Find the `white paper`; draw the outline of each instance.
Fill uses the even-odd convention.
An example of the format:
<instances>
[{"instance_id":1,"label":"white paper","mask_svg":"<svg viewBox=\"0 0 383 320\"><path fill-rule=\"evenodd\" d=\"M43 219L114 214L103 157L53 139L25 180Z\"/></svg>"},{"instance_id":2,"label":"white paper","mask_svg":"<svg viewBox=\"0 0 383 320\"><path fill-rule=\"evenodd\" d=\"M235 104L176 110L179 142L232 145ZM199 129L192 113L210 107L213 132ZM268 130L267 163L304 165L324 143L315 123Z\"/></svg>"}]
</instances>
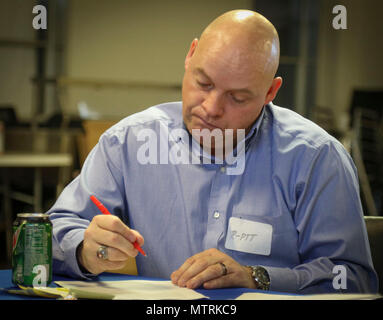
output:
<instances>
[{"instance_id":1,"label":"white paper","mask_svg":"<svg viewBox=\"0 0 383 320\"><path fill-rule=\"evenodd\" d=\"M95 282L83 281L56 281L55 283L65 288L71 289L75 289L92 293L93 298L95 294L109 294L114 295L114 300L192 300L206 298L207 297L191 289L178 287L170 281L159 281L137 280L127 280L123 281L99 281Z\"/></svg>"},{"instance_id":2,"label":"white paper","mask_svg":"<svg viewBox=\"0 0 383 320\"><path fill-rule=\"evenodd\" d=\"M272 225L249 220L231 217L229 222L225 245L227 249L256 254L261 255L270 255L271 250L272 234L273 230Z\"/></svg>"}]
</instances>

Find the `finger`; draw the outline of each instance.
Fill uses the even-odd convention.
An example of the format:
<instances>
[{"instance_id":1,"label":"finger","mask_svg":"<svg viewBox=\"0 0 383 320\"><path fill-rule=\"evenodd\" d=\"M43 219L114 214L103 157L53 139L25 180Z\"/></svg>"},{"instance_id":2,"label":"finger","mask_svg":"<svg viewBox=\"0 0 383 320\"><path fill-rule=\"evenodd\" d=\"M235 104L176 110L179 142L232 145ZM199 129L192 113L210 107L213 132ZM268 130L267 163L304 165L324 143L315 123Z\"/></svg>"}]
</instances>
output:
<instances>
[{"instance_id":1,"label":"finger","mask_svg":"<svg viewBox=\"0 0 383 320\"><path fill-rule=\"evenodd\" d=\"M181 274L176 282L176 284L182 287L187 286L187 283L193 278L202 273L206 276L212 272L214 273L216 263L218 258L204 255L200 255L195 259L193 259L191 265L190 262L185 267L185 269L181 270L182 274ZM221 275L222 269L217 270L218 276Z\"/></svg>"},{"instance_id":2,"label":"finger","mask_svg":"<svg viewBox=\"0 0 383 320\"><path fill-rule=\"evenodd\" d=\"M128 256L134 257L139 253L134 247L132 243L124 237L121 234L100 228L99 228L92 234L93 240L97 246L96 251L100 245L104 245L108 247L116 249L120 251Z\"/></svg>"},{"instance_id":3,"label":"finger","mask_svg":"<svg viewBox=\"0 0 383 320\"><path fill-rule=\"evenodd\" d=\"M248 268L235 263L225 262L228 274L214 279L209 280L203 283L204 289L211 289L229 287L255 288L254 285L254 281Z\"/></svg>"},{"instance_id":4,"label":"finger","mask_svg":"<svg viewBox=\"0 0 383 320\"><path fill-rule=\"evenodd\" d=\"M207 281L203 283L203 287L206 289L212 289L230 287L236 286L240 287L241 285L238 284L238 275L234 273L231 273L224 276L221 276Z\"/></svg>"},{"instance_id":5,"label":"finger","mask_svg":"<svg viewBox=\"0 0 383 320\"><path fill-rule=\"evenodd\" d=\"M138 231L131 229L127 226L116 216L102 216L96 219L97 226L100 228L112 231L118 233L128 240L128 241L132 243L137 242L142 247L144 243L144 239L142 235ZM130 251L130 255L134 257L139 253L133 246L132 250L129 246Z\"/></svg>"},{"instance_id":6,"label":"finger","mask_svg":"<svg viewBox=\"0 0 383 320\"><path fill-rule=\"evenodd\" d=\"M186 287L192 289L199 287L204 283L213 279L215 279L223 276L222 266L218 263L211 265L203 270L203 271L198 273L186 282Z\"/></svg>"},{"instance_id":7,"label":"finger","mask_svg":"<svg viewBox=\"0 0 383 320\"><path fill-rule=\"evenodd\" d=\"M92 240L86 240L84 237L84 240L81 252L81 264L90 272L94 274L98 274L107 270L113 270L122 268L126 263L126 259L123 261L112 261L100 259L97 255L97 251L102 244L95 242ZM108 254L110 259L115 259L120 260L121 257L119 253L111 248L108 248Z\"/></svg>"},{"instance_id":8,"label":"finger","mask_svg":"<svg viewBox=\"0 0 383 320\"><path fill-rule=\"evenodd\" d=\"M132 229L131 229L123 223L119 217L112 215L98 215L93 218L95 222L100 228L118 233L125 238L131 242L135 241L138 235L134 233Z\"/></svg>"},{"instance_id":9,"label":"finger","mask_svg":"<svg viewBox=\"0 0 383 320\"><path fill-rule=\"evenodd\" d=\"M176 284L181 285L177 283L179 282L181 276L183 275L186 270L190 268L190 267L195 261L195 256L192 256L185 260L185 262L176 270L171 274L171 279L174 284Z\"/></svg>"},{"instance_id":10,"label":"finger","mask_svg":"<svg viewBox=\"0 0 383 320\"><path fill-rule=\"evenodd\" d=\"M116 249L112 247L107 247L108 252L108 256L107 260L113 262L124 261L128 260L129 257L130 256L126 254L118 249ZM97 250L95 251L97 252Z\"/></svg>"},{"instance_id":11,"label":"finger","mask_svg":"<svg viewBox=\"0 0 383 320\"><path fill-rule=\"evenodd\" d=\"M145 245L144 244L144 239L142 235L137 231L133 229L130 229L130 231L134 234L135 238L135 240L131 242L133 242L137 241L137 243L141 246Z\"/></svg>"},{"instance_id":12,"label":"finger","mask_svg":"<svg viewBox=\"0 0 383 320\"><path fill-rule=\"evenodd\" d=\"M193 276L205 269L209 266L223 260L227 256L223 254L218 249L212 248L196 254L186 260L182 266L171 274L171 279L173 283L177 285L184 286L189 279Z\"/></svg>"},{"instance_id":13,"label":"finger","mask_svg":"<svg viewBox=\"0 0 383 320\"><path fill-rule=\"evenodd\" d=\"M126 261L115 261L103 260L102 263L102 267L103 271L110 270L115 270L123 268L126 264Z\"/></svg>"}]
</instances>

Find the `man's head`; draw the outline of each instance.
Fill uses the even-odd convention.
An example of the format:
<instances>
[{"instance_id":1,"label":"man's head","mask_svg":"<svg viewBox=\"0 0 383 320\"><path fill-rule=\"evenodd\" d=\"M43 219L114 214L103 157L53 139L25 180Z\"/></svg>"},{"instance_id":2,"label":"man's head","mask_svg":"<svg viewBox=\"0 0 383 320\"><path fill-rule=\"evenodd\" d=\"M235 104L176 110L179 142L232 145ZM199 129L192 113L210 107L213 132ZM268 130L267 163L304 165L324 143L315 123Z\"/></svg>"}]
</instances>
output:
<instances>
[{"instance_id":1,"label":"man's head","mask_svg":"<svg viewBox=\"0 0 383 320\"><path fill-rule=\"evenodd\" d=\"M255 12L247 10L234 10L226 13L215 19L203 32L200 39L193 40L185 60L185 71L182 90L183 104L183 118L189 133L194 129L234 129L234 137L236 137L236 129L246 129L246 134L260 114L264 105L272 101L276 95L282 83L282 78L274 78L279 64L279 40L277 32L273 26L266 18Z\"/></svg>"}]
</instances>

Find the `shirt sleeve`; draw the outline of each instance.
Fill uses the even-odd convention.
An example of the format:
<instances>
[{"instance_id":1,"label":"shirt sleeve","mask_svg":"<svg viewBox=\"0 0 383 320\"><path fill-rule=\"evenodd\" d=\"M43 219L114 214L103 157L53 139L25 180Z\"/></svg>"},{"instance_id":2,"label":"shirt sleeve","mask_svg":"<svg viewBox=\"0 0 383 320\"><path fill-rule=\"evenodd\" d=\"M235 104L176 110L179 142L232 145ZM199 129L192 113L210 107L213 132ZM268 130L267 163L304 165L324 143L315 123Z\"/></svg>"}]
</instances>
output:
<instances>
[{"instance_id":1,"label":"shirt sleeve","mask_svg":"<svg viewBox=\"0 0 383 320\"><path fill-rule=\"evenodd\" d=\"M357 172L352 160L346 150L338 142L330 142L318 149L311 161L306 164L305 178L297 184L296 193L298 201L294 215L294 219L298 235L298 245L301 264L291 268L265 267L270 277L270 290L292 292L304 294L312 293L333 292L340 288L345 292L378 292L377 276L373 267L366 228L363 217L363 212L360 200ZM345 270L346 281L342 283L340 272ZM339 268L334 266L344 266Z\"/></svg>"},{"instance_id":2,"label":"shirt sleeve","mask_svg":"<svg viewBox=\"0 0 383 320\"><path fill-rule=\"evenodd\" d=\"M124 187L122 175L119 163L121 155L121 146L116 136L105 134L100 138L99 143L94 147L88 156L84 164L80 175L73 180L63 191L52 208L47 212L50 216L53 226L52 244L53 252L53 273L62 274L77 278L87 278L93 275L83 273L78 264L76 256L76 249L83 239L85 230L94 216L100 214L97 208L90 199L90 195L95 195L109 210L113 214L122 218L122 212L124 212L123 187Z\"/></svg>"}]
</instances>

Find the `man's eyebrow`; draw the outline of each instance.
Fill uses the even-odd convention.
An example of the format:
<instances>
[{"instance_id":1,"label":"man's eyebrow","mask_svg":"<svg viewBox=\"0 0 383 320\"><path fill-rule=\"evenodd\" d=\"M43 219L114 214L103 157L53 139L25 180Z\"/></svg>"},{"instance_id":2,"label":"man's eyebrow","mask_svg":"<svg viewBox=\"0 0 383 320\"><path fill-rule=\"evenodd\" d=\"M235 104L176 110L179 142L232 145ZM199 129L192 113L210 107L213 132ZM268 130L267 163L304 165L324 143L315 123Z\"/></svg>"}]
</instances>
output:
<instances>
[{"instance_id":1,"label":"man's eyebrow","mask_svg":"<svg viewBox=\"0 0 383 320\"><path fill-rule=\"evenodd\" d=\"M198 67L194 70L195 75L196 74L200 74L207 78L210 82L211 80L211 79L202 68Z\"/></svg>"},{"instance_id":2,"label":"man's eyebrow","mask_svg":"<svg viewBox=\"0 0 383 320\"><path fill-rule=\"evenodd\" d=\"M231 91L238 93L242 93L247 94L253 97L254 96L256 95L249 89L245 88L240 88L238 89L232 89Z\"/></svg>"},{"instance_id":3,"label":"man's eyebrow","mask_svg":"<svg viewBox=\"0 0 383 320\"><path fill-rule=\"evenodd\" d=\"M233 88L235 89L230 89L227 91L232 91L238 93L242 93L247 94L251 96L255 96L255 93L250 90L251 89L245 88L239 88L237 89ZM211 79L202 68L198 67L192 72L196 74L200 74L203 76L209 80L207 81L213 82Z\"/></svg>"}]
</instances>

